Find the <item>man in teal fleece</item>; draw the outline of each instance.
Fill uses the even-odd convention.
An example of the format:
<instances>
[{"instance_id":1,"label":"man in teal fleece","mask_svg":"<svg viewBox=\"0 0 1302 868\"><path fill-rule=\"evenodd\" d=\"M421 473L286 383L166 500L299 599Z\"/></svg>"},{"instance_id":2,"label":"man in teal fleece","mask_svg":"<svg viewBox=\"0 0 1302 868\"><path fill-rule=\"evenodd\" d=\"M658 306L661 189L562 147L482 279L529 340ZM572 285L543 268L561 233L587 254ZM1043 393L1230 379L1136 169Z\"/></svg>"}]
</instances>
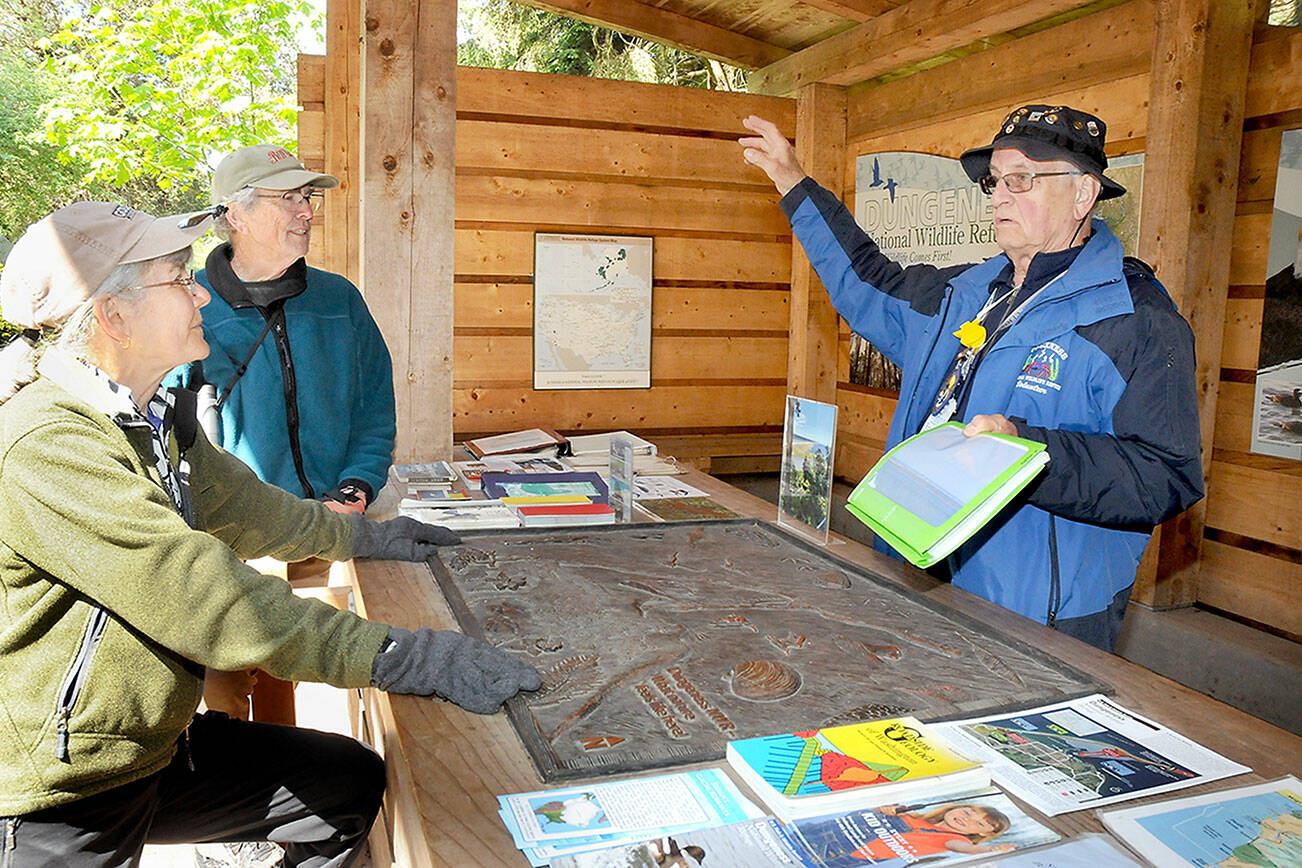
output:
<instances>
[{"instance_id":1,"label":"man in teal fleece","mask_svg":"<svg viewBox=\"0 0 1302 868\"><path fill-rule=\"evenodd\" d=\"M308 170L283 147L264 143L235 150L219 163L213 179L212 199L218 213L215 231L228 241L214 249L196 278L213 296L204 313L204 335L212 351L207 360L172 379L195 388L198 373L217 389L219 431L208 430L211 439L252 467L261 479L302 497L320 499L337 512L363 512L387 479L396 433L391 360L385 343L357 288L342 276L306 266L312 218L325 189L338 186L336 177Z\"/></svg>"}]
</instances>

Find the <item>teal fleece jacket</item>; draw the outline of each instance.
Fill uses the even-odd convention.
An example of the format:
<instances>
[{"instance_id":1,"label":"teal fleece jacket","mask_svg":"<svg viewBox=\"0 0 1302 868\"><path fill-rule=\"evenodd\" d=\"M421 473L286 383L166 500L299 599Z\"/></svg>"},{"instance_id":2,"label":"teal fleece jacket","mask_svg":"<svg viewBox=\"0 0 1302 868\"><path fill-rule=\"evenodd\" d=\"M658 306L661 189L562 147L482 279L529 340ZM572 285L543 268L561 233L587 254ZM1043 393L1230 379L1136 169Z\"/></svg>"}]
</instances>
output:
<instances>
[{"instance_id":1,"label":"teal fleece jacket","mask_svg":"<svg viewBox=\"0 0 1302 868\"><path fill-rule=\"evenodd\" d=\"M289 562L312 556L344 560L351 550L351 526L342 516L261 482L245 464L209 444L200 432L187 452L197 528L190 528L174 508L154 467L148 431L123 432L106 413L105 390L81 364L50 352L40 363L40 377L0 406L0 623L0 815L19 815L97 794L154 773L169 763L200 699L203 667L230 670L257 666L282 679L321 681L340 687L366 686L388 627L295 595L283 580L261 575L241 560L269 555ZM175 437L168 445L176 464Z\"/></svg>"}]
</instances>

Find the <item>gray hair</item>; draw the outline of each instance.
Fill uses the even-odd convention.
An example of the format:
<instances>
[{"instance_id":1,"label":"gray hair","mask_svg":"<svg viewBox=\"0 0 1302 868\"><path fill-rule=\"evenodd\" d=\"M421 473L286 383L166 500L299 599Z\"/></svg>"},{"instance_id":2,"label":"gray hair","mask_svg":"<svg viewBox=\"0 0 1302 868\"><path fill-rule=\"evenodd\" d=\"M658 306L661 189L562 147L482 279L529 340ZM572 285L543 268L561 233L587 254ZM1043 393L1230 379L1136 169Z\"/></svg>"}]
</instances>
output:
<instances>
[{"instance_id":1,"label":"gray hair","mask_svg":"<svg viewBox=\"0 0 1302 868\"><path fill-rule=\"evenodd\" d=\"M36 379L38 362L48 349L53 348L83 362L88 361L88 348L96 322L93 304L95 299L130 295L139 288L146 272L157 262L184 268L192 259L192 247L186 248L149 260L121 264L115 267L90 297L81 303L62 323L43 331L38 342L24 334L17 337L0 352L0 404L4 403L23 387Z\"/></svg>"},{"instance_id":2,"label":"gray hair","mask_svg":"<svg viewBox=\"0 0 1302 868\"><path fill-rule=\"evenodd\" d=\"M239 206L245 208L252 207L257 196L255 187L243 187L229 196L223 204L229 206ZM230 241L232 228L229 222L228 213L224 212L215 218L213 230L217 237L225 241Z\"/></svg>"}]
</instances>

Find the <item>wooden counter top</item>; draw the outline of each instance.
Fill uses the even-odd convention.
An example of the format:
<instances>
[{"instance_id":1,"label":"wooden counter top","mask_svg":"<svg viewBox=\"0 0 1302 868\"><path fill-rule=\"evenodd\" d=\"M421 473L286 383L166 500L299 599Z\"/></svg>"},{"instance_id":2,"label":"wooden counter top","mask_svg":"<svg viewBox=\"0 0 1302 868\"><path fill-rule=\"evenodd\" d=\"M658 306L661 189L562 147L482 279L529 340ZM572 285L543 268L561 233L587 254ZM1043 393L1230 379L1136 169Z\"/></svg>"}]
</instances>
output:
<instances>
[{"instance_id":1,"label":"wooden counter top","mask_svg":"<svg viewBox=\"0 0 1302 868\"><path fill-rule=\"evenodd\" d=\"M385 849L391 845L393 863L404 868L424 866L528 866L497 814L496 795L545 788L505 714L473 715L446 701L366 691L361 735L386 757L389 783L383 813L371 840L377 866L387 865ZM1034 645L1114 687L1117 701L1250 768L1255 772L1180 792L1184 795L1302 772L1302 738L1198 693L1114 655L1107 654L947 584L939 584L917 569L879 554L855 542L841 540L830 551L970 615L1000 631ZM427 565L385 561L365 561L349 564L357 609L363 616L401 627L457 628ZM776 506L693 470L683 479L741 514L775 521ZM1102 828L1092 810L1041 820L1065 835Z\"/></svg>"}]
</instances>

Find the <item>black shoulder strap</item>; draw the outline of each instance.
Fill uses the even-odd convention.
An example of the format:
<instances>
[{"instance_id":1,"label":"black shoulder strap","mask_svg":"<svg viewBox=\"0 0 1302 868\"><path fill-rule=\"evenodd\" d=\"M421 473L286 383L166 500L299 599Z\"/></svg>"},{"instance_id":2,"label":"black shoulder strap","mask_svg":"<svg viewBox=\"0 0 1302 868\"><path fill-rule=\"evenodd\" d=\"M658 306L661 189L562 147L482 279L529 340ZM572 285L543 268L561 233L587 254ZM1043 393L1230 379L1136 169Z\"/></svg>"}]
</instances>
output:
<instances>
[{"instance_id":1,"label":"black shoulder strap","mask_svg":"<svg viewBox=\"0 0 1302 868\"><path fill-rule=\"evenodd\" d=\"M246 372L249 364L258 350L265 337L278 321L283 323L284 317L283 304L277 306L269 314L265 314L266 322L243 361L236 366L234 373L219 396L216 405L219 410L230 395L234 387Z\"/></svg>"},{"instance_id":2,"label":"black shoulder strap","mask_svg":"<svg viewBox=\"0 0 1302 868\"><path fill-rule=\"evenodd\" d=\"M197 392L187 389L173 387L172 392L174 399L174 413L173 428L180 451L184 454L195 442L199 425L197 413Z\"/></svg>"},{"instance_id":3,"label":"black shoulder strap","mask_svg":"<svg viewBox=\"0 0 1302 868\"><path fill-rule=\"evenodd\" d=\"M1143 277L1152 282L1156 282L1156 276L1154 271L1147 263L1140 259L1135 257L1127 256L1123 258L1123 273L1130 277Z\"/></svg>"}]
</instances>

